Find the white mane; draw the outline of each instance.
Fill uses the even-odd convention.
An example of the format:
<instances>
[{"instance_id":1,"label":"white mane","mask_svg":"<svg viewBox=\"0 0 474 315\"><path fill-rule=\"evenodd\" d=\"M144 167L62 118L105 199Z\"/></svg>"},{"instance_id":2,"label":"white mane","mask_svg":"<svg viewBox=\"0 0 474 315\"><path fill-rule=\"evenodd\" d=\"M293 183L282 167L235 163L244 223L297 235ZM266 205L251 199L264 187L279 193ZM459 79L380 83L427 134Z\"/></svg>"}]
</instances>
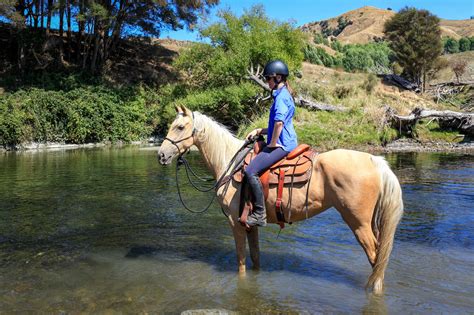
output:
<instances>
[{"instance_id":1,"label":"white mane","mask_svg":"<svg viewBox=\"0 0 474 315\"><path fill-rule=\"evenodd\" d=\"M209 168L213 171L216 178L220 176L227 166L233 156L242 145L244 140L237 139L226 127L207 116L198 112L194 112L194 127L196 130L196 141L195 145L199 148Z\"/></svg>"}]
</instances>

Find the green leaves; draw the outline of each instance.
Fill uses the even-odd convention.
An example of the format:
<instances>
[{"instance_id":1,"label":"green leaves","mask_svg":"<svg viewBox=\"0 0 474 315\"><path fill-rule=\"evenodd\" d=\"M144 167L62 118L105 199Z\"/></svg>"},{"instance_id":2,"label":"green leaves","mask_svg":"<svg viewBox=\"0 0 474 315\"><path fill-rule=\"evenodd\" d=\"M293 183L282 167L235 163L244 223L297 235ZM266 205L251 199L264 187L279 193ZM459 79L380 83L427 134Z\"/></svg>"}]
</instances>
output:
<instances>
[{"instance_id":1,"label":"green leaves","mask_svg":"<svg viewBox=\"0 0 474 315\"><path fill-rule=\"evenodd\" d=\"M440 36L441 32L439 25L439 18L432 14L426 10L420 10L406 7L399 12L386 22L384 32L390 43L390 48L394 51L397 61L403 68L408 78L414 80L417 84L421 84L423 78L434 65L436 60L440 55L442 50L442 45Z\"/></svg>"},{"instance_id":2,"label":"green leaves","mask_svg":"<svg viewBox=\"0 0 474 315\"><path fill-rule=\"evenodd\" d=\"M186 51L181 54L175 64L189 80L190 85L196 87L217 87L235 84L241 82L251 64L264 66L269 61L275 59L281 59L288 63L290 70L294 71L300 68L303 57L302 51L303 43L303 36L301 32L289 23L278 22L267 18L261 6L254 6L239 18L229 11L223 11L219 13L221 21L205 28L200 31L203 38L208 38L211 44L194 44Z\"/></svg>"},{"instance_id":3,"label":"green leaves","mask_svg":"<svg viewBox=\"0 0 474 315\"><path fill-rule=\"evenodd\" d=\"M5 95L0 98L0 145L7 146L31 141L40 142L55 142L78 143L110 141L130 141L143 139L152 133L158 122L151 119L155 114L157 105L150 97L151 91L128 89L116 90L103 87L81 87L67 91L48 91L34 88L26 90L21 90L9 95Z\"/></svg>"},{"instance_id":4,"label":"green leaves","mask_svg":"<svg viewBox=\"0 0 474 315\"><path fill-rule=\"evenodd\" d=\"M272 20L266 16L262 6L254 6L239 17L228 11L219 12L220 21L200 30L202 37L209 40L209 44L195 43L187 50L181 53L174 64L177 69L181 71L185 83L187 96L176 101L190 107L211 115L223 123L235 127L255 113L254 106L254 98L258 89L246 80L247 72L251 65L265 65L269 60L282 59L288 64L291 73L300 68L303 58L302 48L304 44L302 33L291 24Z\"/></svg>"}]
</instances>

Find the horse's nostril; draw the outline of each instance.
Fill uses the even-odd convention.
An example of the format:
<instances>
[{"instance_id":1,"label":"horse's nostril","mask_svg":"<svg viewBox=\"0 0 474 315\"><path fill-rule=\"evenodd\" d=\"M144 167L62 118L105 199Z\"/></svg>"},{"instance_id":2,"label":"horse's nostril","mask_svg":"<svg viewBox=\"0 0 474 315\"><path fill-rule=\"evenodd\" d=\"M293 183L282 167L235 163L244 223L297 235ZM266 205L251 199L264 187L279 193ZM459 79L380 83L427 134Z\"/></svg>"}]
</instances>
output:
<instances>
[{"instance_id":1,"label":"horse's nostril","mask_svg":"<svg viewBox=\"0 0 474 315\"><path fill-rule=\"evenodd\" d=\"M160 156L160 158L164 158L164 153L161 153Z\"/></svg>"}]
</instances>

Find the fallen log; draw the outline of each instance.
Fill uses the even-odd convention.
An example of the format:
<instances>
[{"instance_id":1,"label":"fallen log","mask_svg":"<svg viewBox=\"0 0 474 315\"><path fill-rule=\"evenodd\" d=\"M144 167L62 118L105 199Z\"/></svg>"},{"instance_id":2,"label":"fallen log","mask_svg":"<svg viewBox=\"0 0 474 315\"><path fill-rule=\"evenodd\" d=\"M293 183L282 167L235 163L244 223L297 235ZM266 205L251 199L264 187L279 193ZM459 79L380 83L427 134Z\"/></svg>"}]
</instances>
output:
<instances>
[{"instance_id":1,"label":"fallen log","mask_svg":"<svg viewBox=\"0 0 474 315\"><path fill-rule=\"evenodd\" d=\"M416 108L407 116L397 115L391 107L386 106L386 122L390 123L394 128L398 129L400 133L405 133L412 134L414 131L414 127L419 120L427 118L433 118L437 120L441 128L447 128L457 130L461 133L469 136L470 137L474 137L474 113L464 113L447 110L441 111L420 108Z\"/></svg>"}]
</instances>

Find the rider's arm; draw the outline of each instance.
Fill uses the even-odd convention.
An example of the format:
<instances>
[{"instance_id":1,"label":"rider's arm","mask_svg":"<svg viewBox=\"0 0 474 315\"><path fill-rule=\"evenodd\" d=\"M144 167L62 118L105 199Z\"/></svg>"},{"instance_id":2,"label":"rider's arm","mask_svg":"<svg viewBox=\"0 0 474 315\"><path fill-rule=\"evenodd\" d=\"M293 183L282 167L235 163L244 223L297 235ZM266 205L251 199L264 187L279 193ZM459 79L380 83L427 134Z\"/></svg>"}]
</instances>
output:
<instances>
[{"instance_id":1,"label":"rider's arm","mask_svg":"<svg viewBox=\"0 0 474 315\"><path fill-rule=\"evenodd\" d=\"M272 147L277 147L277 140L278 140L283 128L284 123L281 121L275 121L273 130L270 144L267 146Z\"/></svg>"}]
</instances>

